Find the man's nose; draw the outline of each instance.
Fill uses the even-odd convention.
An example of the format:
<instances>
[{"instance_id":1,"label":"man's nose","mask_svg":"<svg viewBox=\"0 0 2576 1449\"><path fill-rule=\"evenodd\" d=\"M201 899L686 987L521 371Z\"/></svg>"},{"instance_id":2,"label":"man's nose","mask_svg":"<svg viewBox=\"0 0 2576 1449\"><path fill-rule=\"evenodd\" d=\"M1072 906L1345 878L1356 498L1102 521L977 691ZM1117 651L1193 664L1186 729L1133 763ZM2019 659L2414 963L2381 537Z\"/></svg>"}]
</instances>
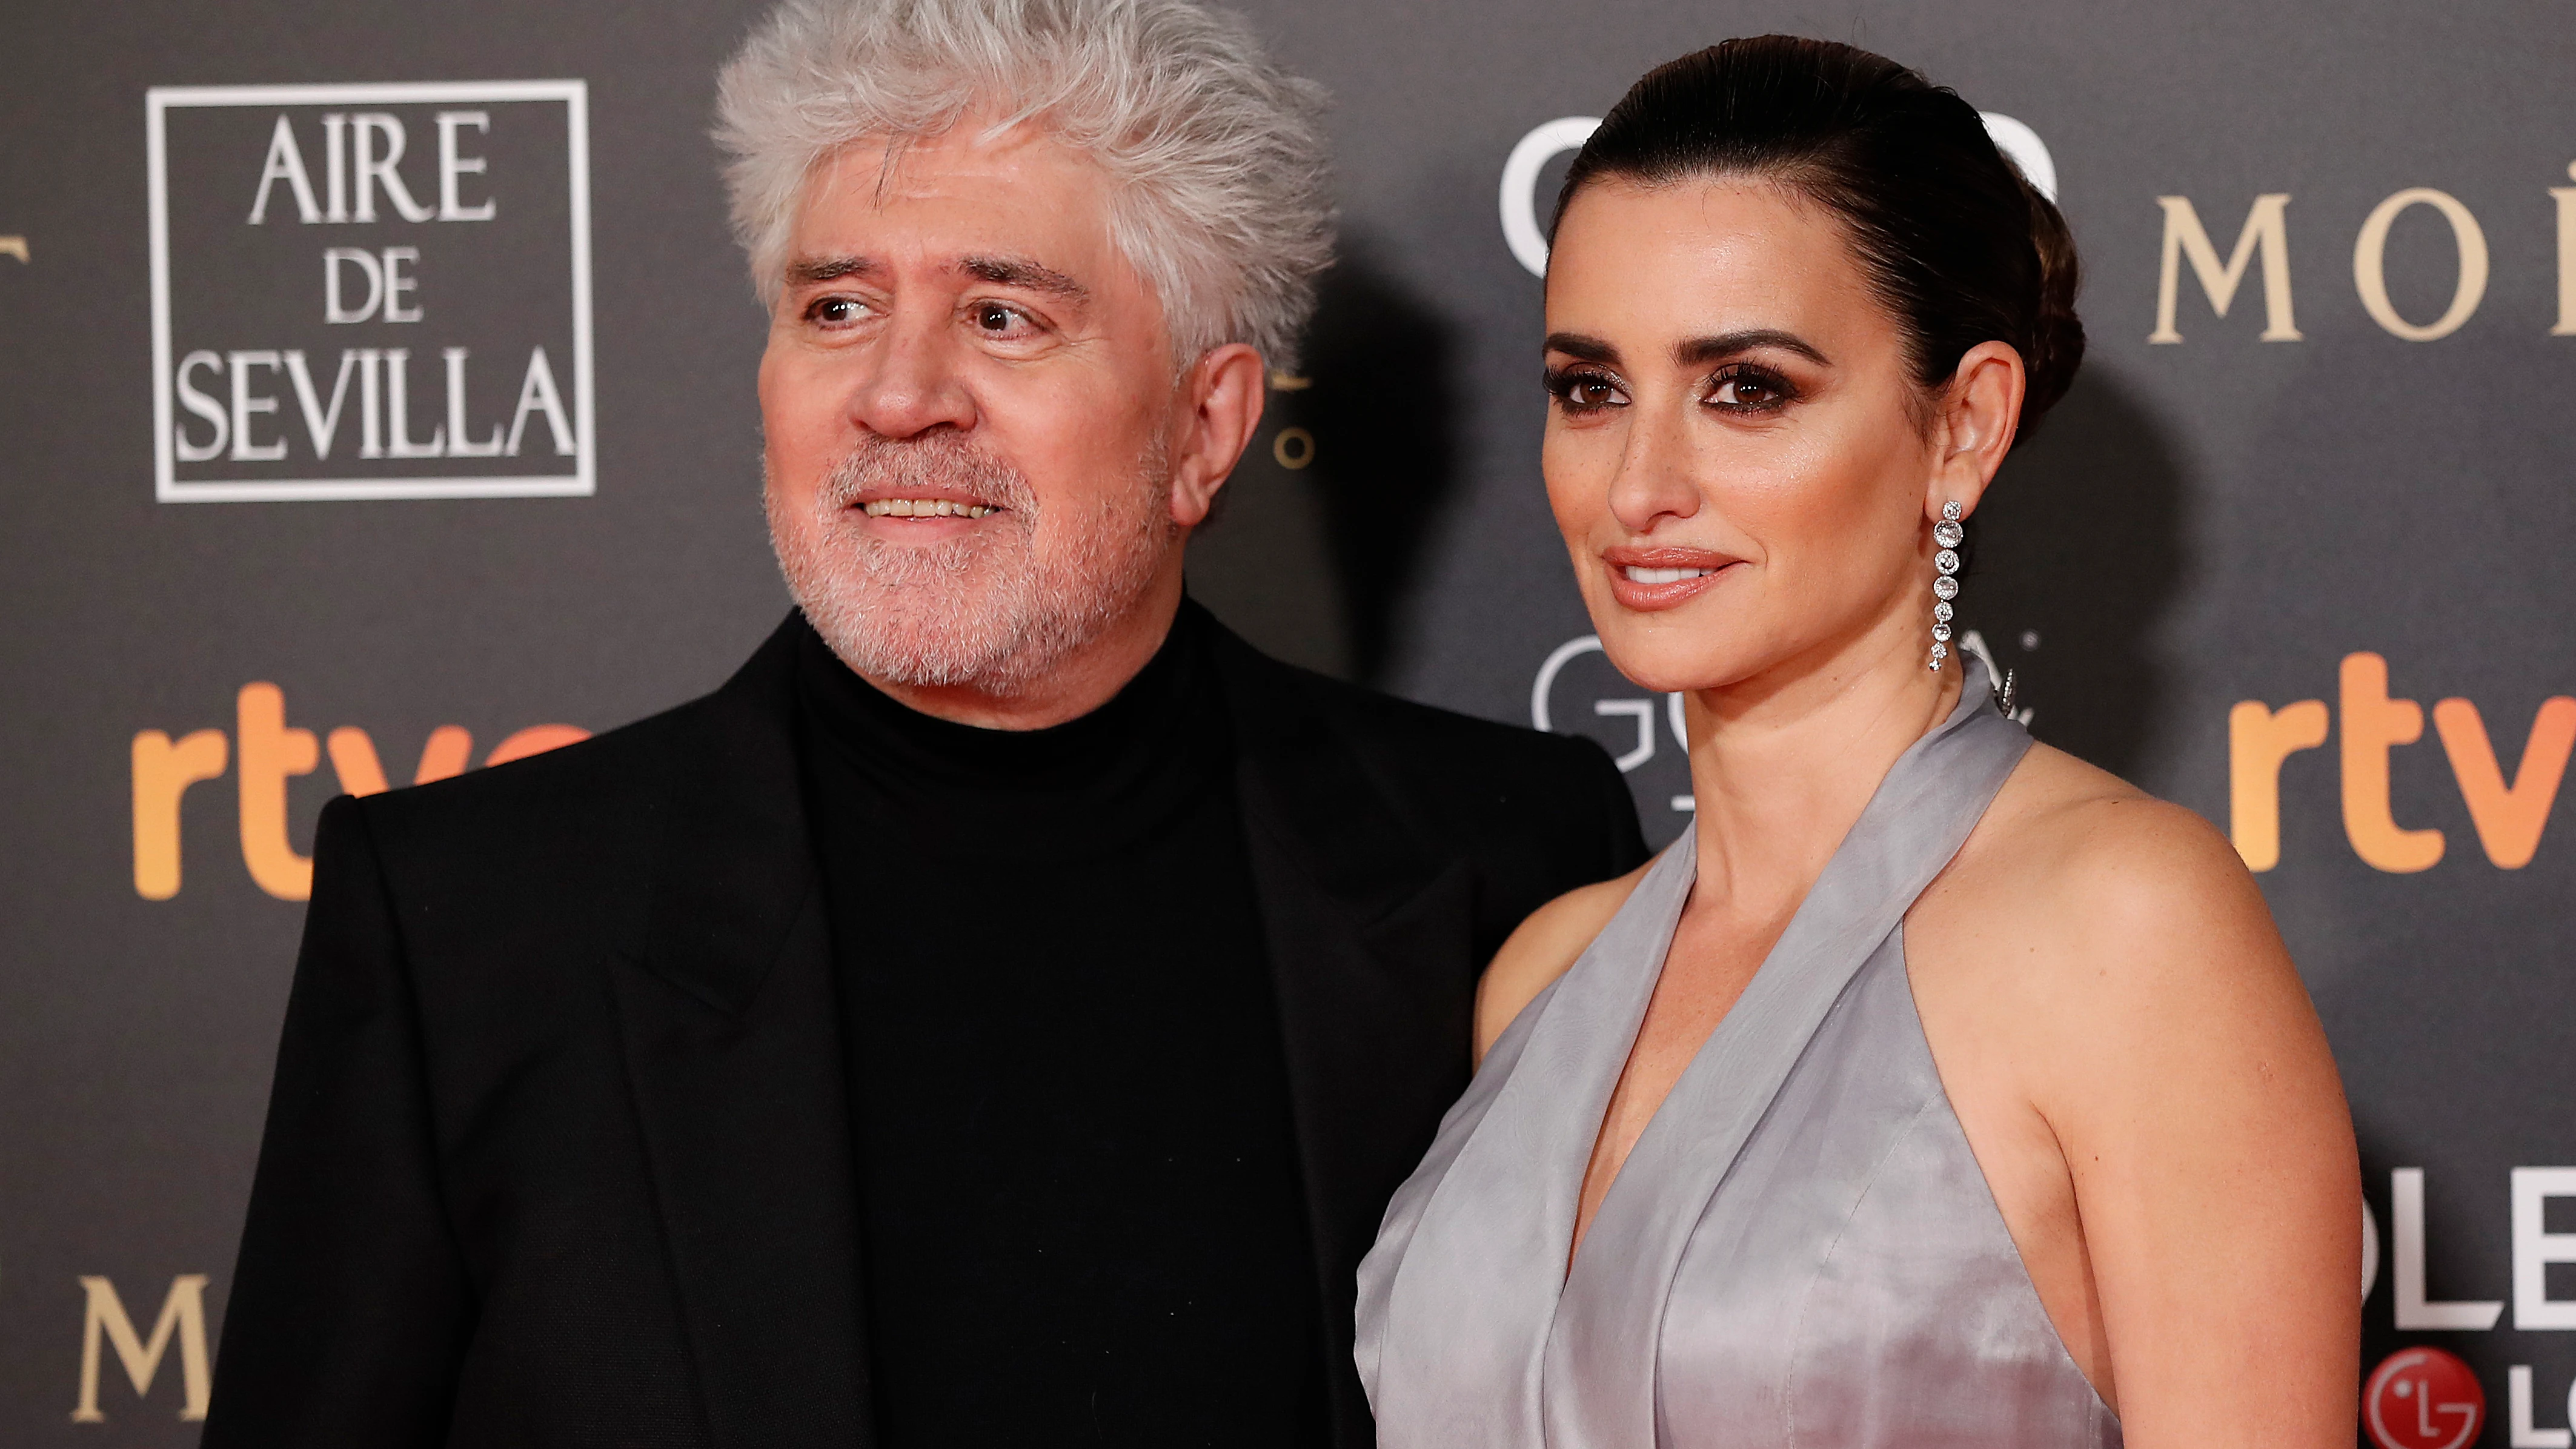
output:
<instances>
[{"instance_id":1,"label":"man's nose","mask_svg":"<svg viewBox=\"0 0 2576 1449\"><path fill-rule=\"evenodd\" d=\"M978 416L974 398L959 369L962 359L947 328L928 319L906 319L887 331L867 360L868 370L851 397L852 420L869 432L888 438L907 439L941 426L972 428Z\"/></svg>"},{"instance_id":2,"label":"man's nose","mask_svg":"<svg viewBox=\"0 0 2576 1449\"><path fill-rule=\"evenodd\" d=\"M1689 518L1697 512L1702 501L1695 475L1696 461L1684 417L1639 409L1646 414L1632 423L1607 502L1617 521L1632 534L1647 534L1662 516Z\"/></svg>"}]
</instances>

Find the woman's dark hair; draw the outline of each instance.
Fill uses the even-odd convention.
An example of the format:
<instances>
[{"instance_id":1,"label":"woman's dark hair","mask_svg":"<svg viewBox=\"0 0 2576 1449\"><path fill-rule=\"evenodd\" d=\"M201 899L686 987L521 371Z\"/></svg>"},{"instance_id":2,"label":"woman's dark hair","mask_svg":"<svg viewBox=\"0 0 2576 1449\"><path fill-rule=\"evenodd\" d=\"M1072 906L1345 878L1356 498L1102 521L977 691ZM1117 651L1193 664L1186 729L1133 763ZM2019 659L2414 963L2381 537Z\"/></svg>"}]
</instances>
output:
<instances>
[{"instance_id":1,"label":"woman's dark hair","mask_svg":"<svg viewBox=\"0 0 2576 1449\"><path fill-rule=\"evenodd\" d=\"M2029 380L2019 426L2026 437L2071 383L2086 344L2073 304L2078 284L2077 252L2061 214L1996 148L1975 109L1953 92L1877 54L1829 41L1774 35L1731 40L1662 65L1639 80L1615 106L1573 160L1556 207L1556 220L1585 186L1615 176L1654 185L1699 176L1745 173L1779 182L1823 205L1846 224L1862 268L1905 333L1917 381L1928 389L1947 384L1966 350L1993 339L2019 352Z\"/></svg>"}]
</instances>

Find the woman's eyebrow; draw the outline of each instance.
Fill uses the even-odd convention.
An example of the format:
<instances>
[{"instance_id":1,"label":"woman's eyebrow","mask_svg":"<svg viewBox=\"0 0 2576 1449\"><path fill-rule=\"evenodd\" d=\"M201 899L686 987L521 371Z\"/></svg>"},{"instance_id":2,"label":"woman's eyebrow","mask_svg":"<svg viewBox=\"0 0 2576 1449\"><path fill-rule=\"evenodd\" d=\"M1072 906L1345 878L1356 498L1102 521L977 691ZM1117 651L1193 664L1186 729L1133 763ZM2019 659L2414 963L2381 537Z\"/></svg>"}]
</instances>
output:
<instances>
[{"instance_id":1,"label":"woman's eyebrow","mask_svg":"<svg viewBox=\"0 0 2576 1449\"><path fill-rule=\"evenodd\" d=\"M1830 360L1818 349L1793 333L1776 329L1754 329L1685 340L1675 346L1674 353L1677 361L1684 366L1695 366L1721 360L1757 349L1772 348L1788 351L1821 366L1831 366Z\"/></svg>"},{"instance_id":2,"label":"woman's eyebrow","mask_svg":"<svg viewBox=\"0 0 2576 1449\"><path fill-rule=\"evenodd\" d=\"M1606 341L1583 334L1560 332L1547 336L1544 346L1547 350L1564 353L1581 361L1603 365L1615 366L1619 360L1618 350Z\"/></svg>"}]
</instances>

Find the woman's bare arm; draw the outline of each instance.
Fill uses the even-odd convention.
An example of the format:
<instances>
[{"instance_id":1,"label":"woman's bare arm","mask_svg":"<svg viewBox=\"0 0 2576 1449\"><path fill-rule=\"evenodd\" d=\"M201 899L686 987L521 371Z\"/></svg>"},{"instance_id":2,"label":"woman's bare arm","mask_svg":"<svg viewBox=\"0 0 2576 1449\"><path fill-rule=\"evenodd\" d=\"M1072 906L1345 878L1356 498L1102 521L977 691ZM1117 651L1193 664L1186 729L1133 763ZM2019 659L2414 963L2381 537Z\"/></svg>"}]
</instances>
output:
<instances>
[{"instance_id":1,"label":"woman's bare arm","mask_svg":"<svg viewBox=\"0 0 2576 1449\"><path fill-rule=\"evenodd\" d=\"M2016 936L2052 968L2030 972L2018 1022L2032 1105L2054 1136L2068 1175L2126 1443L2134 1449L2244 1445L2249 1449L2339 1449L2353 1442L2359 1326L2359 1176L2351 1121L2323 1030L2253 881L2224 839L2191 812L2130 795L2067 808L2026 835Z\"/></svg>"}]
</instances>

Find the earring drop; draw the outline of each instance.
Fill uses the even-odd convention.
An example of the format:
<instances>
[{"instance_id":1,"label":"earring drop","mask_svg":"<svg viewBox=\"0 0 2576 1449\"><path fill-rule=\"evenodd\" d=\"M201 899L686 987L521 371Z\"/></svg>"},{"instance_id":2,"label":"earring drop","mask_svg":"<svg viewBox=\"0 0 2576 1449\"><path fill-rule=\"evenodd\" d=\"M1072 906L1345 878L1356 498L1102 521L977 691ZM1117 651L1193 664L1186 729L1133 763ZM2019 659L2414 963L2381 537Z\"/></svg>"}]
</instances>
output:
<instances>
[{"instance_id":1,"label":"earring drop","mask_svg":"<svg viewBox=\"0 0 2576 1449\"><path fill-rule=\"evenodd\" d=\"M1934 671L1941 670L1949 653L1950 623L1955 611L1952 602L1960 591L1956 575L1962 563L1956 548L1964 539L1962 503L1952 500L1944 503L1940 521L1934 529L1934 540L1941 546L1934 560L1938 575L1932 584L1936 600L1933 609L1932 643L1927 667Z\"/></svg>"}]
</instances>

